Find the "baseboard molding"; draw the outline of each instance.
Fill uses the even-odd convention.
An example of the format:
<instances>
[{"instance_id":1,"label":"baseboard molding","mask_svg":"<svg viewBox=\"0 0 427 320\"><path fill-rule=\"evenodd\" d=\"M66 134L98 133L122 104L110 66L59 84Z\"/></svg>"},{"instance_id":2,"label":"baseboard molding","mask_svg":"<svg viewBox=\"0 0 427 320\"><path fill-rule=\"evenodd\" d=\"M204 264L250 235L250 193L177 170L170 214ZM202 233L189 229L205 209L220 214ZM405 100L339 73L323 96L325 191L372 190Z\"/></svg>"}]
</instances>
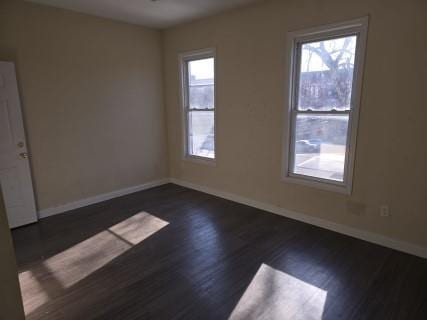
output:
<instances>
[{"instance_id":1,"label":"baseboard molding","mask_svg":"<svg viewBox=\"0 0 427 320\"><path fill-rule=\"evenodd\" d=\"M173 178L169 181L178 185L196 190L219 197L266 211L323 228L356 238L396 250L418 256L423 258L427 258L427 248L391 238L370 232L354 228L304 214L296 212L272 205L254 200L234 194L221 191L189 182Z\"/></svg>"},{"instance_id":2,"label":"baseboard molding","mask_svg":"<svg viewBox=\"0 0 427 320\"><path fill-rule=\"evenodd\" d=\"M153 181L139 185L114 191L86 198L55 207L44 209L38 211L38 217L43 218L62 213L79 208L111 199L129 194L148 189L154 187L162 185L170 182L169 178Z\"/></svg>"},{"instance_id":3,"label":"baseboard molding","mask_svg":"<svg viewBox=\"0 0 427 320\"><path fill-rule=\"evenodd\" d=\"M221 191L208 187L177 179L173 178L169 179L165 178L160 180L153 181L140 185L122 189L107 193L79 200L55 207L39 210L38 213L39 218L43 218L58 214L122 196L168 183L172 183L203 192L229 200L293 219L363 240L393 249L421 257L427 259L427 248L359 229L336 223L286 209L266 203L261 202L231 193Z\"/></svg>"}]
</instances>

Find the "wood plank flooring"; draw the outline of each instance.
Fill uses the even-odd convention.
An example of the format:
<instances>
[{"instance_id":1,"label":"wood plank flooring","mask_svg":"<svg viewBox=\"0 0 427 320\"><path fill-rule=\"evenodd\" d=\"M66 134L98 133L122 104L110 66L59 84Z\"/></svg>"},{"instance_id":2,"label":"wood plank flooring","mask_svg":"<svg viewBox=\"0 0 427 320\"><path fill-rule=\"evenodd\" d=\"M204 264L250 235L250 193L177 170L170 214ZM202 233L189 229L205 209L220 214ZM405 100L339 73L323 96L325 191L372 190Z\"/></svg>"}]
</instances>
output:
<instances>
[{"instance_id":1,"label":"wood plank flooring","mask_svg":"<svg viewBox=\"0 0 427 320\"><path fill-rule=\"evenodd\" d=\"M302 319L427 319L427 264L426 260L392 250L199 192L171 184L158 187L44 219L38 223L13 230L13 234L27 319Z\"/></svg>"}]
</instances>

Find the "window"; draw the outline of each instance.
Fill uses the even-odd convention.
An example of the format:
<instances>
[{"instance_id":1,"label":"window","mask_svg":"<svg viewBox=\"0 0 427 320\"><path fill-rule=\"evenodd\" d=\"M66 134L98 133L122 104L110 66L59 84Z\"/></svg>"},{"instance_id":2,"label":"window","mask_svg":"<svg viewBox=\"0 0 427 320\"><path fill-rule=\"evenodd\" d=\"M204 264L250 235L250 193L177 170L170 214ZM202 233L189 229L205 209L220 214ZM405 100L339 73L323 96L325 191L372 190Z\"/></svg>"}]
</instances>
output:
<instances>
[{"instance_id":1,"label":"window","mask_svg":"<svg viewBox=\"0 0 427 320\"><path fill-rule=\"evenodd\" d=\"M188 158L211 161L215 160L215 55L214 50L210 49L181 55L182 81L182 92L184 112L185 132L185 156Z\"/></svg>"},{"instance_id":2,"label":"window","mask_svg":"<svg viewBox=\"0 0 427 320\"><path fill-rule=\"evenodd\" d=\"M336 191L351 193L352 175L354 159L358 113L361 88L362 70L367 28L367 18L347 23L312 29L305 31L289 33L289 44L291 52L290 61L290 97L288 107L288 123L286 135L284 179L290 181Z\"/></svg>"}]
</instances>

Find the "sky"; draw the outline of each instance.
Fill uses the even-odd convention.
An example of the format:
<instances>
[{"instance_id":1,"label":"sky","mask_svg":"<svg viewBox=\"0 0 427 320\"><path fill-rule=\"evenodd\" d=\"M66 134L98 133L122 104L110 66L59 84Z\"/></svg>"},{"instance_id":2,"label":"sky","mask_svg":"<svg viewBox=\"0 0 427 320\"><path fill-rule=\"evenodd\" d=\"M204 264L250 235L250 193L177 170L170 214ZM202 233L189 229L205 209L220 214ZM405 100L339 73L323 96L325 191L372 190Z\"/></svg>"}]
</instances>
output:
<instances>
[{"instance_id":1,"label":"sky","mask_svg":"<svg viewBox=\"0 0 427 320\"><path fill-rule=\"evenodd\" d=\"M197 60L191 61L189 63L189 69L190 75L196 77L194 78L198 80L201 79L213 79L214 75L214 58L208 58L206 59Z\"/></svg>"}]
</instances>

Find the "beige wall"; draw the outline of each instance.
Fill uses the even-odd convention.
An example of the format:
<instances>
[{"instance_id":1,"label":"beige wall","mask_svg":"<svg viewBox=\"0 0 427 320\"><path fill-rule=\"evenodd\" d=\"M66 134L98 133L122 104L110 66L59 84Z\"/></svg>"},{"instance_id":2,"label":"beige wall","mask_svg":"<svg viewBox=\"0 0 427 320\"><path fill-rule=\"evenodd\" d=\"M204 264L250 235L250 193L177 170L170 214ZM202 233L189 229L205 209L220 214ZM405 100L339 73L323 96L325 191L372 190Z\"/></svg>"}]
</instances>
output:
<instances>
[{"instance_id":1,"label":"beige wall","mask_svg":"<svg viewBox=\"0 0 427 320\"><path fill-rule=\"evenodd\" d=\"M167 159L162 84L162 50L161 35L158 31L95 17L33 4L19 0L0 0L0 60L15 60L32 163L35 190L39 209L53 207L73 201L167 177Z\"/></svg>"},{"instance_id":2,"label":"beige wall","mask_svg":"<svg viewBox=\"0 0 427 320\"><path fill-rule=\"evenodd\" d=\"M427 158L425 117L427 112L427 92L425 88L427 69L427 6L425 0L306 0L268 1L166 30L161 32L90 16L14 0L1 0L0 5L0 59L16 61L25 121L29 140L35 187L39 208L43 209L168 176L168 168L172 177L225 191L335 222L420 245L427 246L427 234L423 231L427 221L424 199L427 188L427 174L425 166ZM286 96L283 84L287 76L285 38L288 31L345 20L370 15L370 21L354 180L353 195L349 196L286 183L280 181L282 121ZM213 167L182 161L181 123L177 53L207 47L217 47L217 118L217 166ZM390 204L393 216L389 219L380 218L379 211L380 204ZM365 212L354 214L352 202L366 206ZM167 106L166 127L163 106L163 95Z\"/></svg>"},{"instance_id":3,"label":"beige wall","mask_svg":"<svg viewBox=\"0 0 427 320\"><path fill-rule=\"evenodd\" d=\"M0 267L0 320L15 320L24 319L24 314L20 291L17 274L17 270L14 252L9 229L5 210L2 195L1 188L0 190Z\"/></svg>"},{"instance_id":4,"label":"beige wall","mask_svg":"<svg viewBox=\"0 0 427 320\"><path fill-rule=\"evenodd\" d=\"M167 30L164 35L166 99L169 136L170 172L172 177L217 189L353 227L424 246L427 245L425 198L427 194L427 150L426 145L427 83L427 8L425 0L296 0L280 1L264 2L247 8L230 12ZM370 15L370 20L355 168L353 195L349 196L282 182L280 178L281 166L281 140L283 123L284 103L287 99L284 89L284 81L288 73L285 44L286 32L360 17ZM217 166L213 167L182 161L181 124L178 75L178 52L215 46L217 50ZM392 218L386 219L379 216L380 204L390 204ZM349 200L366 206L366 212L354 214L350 208L356 207Z\"/></svg>"}]
</instances>

